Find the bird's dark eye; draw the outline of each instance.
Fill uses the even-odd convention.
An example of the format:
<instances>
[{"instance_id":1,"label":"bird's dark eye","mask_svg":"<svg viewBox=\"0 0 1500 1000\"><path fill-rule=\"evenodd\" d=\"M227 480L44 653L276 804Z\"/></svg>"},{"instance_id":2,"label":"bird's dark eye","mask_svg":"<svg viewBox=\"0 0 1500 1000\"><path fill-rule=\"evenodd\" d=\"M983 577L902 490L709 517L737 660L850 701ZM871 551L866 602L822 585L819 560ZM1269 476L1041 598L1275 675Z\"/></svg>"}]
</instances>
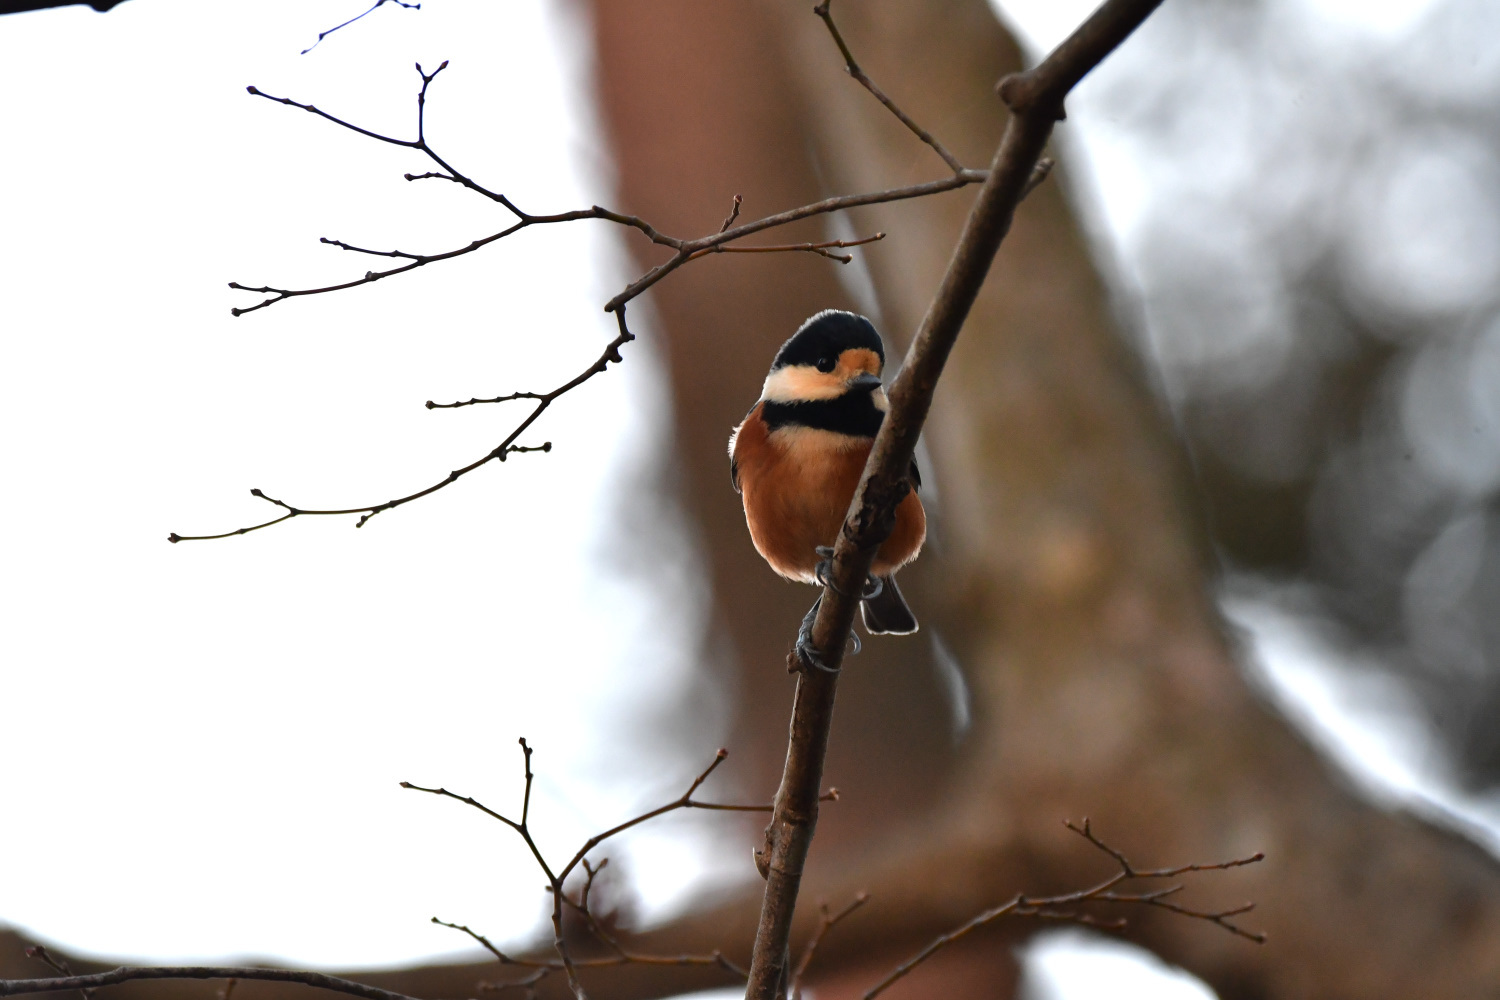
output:
<instances>
[{"instance_id":1,"label":"bird's dark eye","mask_svg":"<svg viewBox=\"0 0 1500 1000\"><path fill-rule=\"evenodd\" d=\"M824 373L828 373L834 370L836 363L834 359L827 357L822 357L816 362L816 366L819 371Z\"/></svg>"}]
</instances>

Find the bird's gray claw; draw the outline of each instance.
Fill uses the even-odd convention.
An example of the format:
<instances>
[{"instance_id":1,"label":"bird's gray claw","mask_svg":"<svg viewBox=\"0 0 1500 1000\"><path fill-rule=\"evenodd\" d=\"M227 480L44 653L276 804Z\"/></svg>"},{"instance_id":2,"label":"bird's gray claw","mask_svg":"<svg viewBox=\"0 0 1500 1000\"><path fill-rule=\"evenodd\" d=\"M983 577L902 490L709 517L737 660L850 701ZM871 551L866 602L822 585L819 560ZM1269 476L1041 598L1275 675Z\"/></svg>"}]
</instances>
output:
<instances>
[{"instance_id":1,"label":"bird's gray claw","mask_svg":"<svg viewBox=\"0 0 1500 1000\"><path fill-rule=\"evenodd\" d=\"M799 640L795 649L798 660L804 670L809 671L814 670L829 674L839 674L842 669L829 666L822 660L821 656L810 643L805 643Z\"/></svg>"},{"instance_id":2,"label":"bird's gray claw","mask_svg":"<svg viewBox=\"0 0 1500 1000\"><path fill-rule=\"evenodd\" d=\"M829 577L832 570L832 560L834 549L830 546L817 546L814 553L820 557L814 571L815 578L819 585L838 591L830 582Z\"/></svg>"},{"instance_id":3,"label":"bird's gray claw","mask_svg":"<svg viewBox=\"0 0 1500 1000\"><path fill-rule=\"evenodd\" d=\"M798 662L804 671L816 670L824 673L835 674L840 673L839 668L831 667L823 661L813 642L812 632L821 604L821 593L805 616L800 626L795 650Z\"/></svg>"}]
</instances>

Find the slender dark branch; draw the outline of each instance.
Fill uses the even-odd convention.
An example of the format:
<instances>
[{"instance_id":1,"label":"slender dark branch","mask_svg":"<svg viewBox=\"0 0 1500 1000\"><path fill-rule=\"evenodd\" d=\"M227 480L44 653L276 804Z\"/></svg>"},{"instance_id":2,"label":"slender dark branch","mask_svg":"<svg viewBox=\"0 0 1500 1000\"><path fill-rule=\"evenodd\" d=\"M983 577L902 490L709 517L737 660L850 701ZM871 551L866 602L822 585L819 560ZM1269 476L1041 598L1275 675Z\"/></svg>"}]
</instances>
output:
<instances>
[{"instance_id":1,"label":"slender dark branch","mask_svg":"<svg viewBox=\"0 0 1500 1000\"><path fill-rule=\"evenodd\" d=\"M818 801L839 673L861 590L875 552L893 528L895 509L909 490L907 472L942 370L1038 164L1069 87L1100 61L1160 4L1160 0L1109 0L1061 46L1027 74L1021 90L1010 84L1001 88L1012 114L943 279L887 396L890 404L834 548L833 563L811 631L812 651L829 670L803 671L798 678L787 757L772 819L757 857L767 882L753 954L746 1000L772 1000L780 995L790 971L787 949L802 873L817 821ZM794 652L788 666L800 667L800 658Z\"/></svg>"},{"instance_id":2,"label":"slender dark branch","mask_svg":"<svg viewBox=\"0 0 1500 1000\"><path fill-rule=\"evenodd\" d=\"M792 252L811 252L846 264L852 261L852 256L830 252L831 249L862 246L884 239L886 234L882 232L865 238L854 240L834 240L822 242L765 246L733 246L719 245L692 253L688 259L692 260L710 253L769 253Z\"/></svg>"},{"instance_id":3,"label":"slender dark branch","mask_svg":"<svg viewBox=\"0 0 1500 1000\"><path fill-rule=\"evenodd\" d=\"M338 509L311 509L299 508L268 497L258 489L252 490L252 494L286 509L289 513L273 520L214 535L191 536L172 533L168 540L175 542L185 540L207 540L245 534L299 516L361 515L355 525L361 527L376 514L407 504L444 488L493 460L504 461L508 455L517 452L550 451L550 442L537 446L516 446L515 440L529 428L554 401L604 371L610 363L619 363L622 359L619 349L636 338L628 329L624 306L615 311L618 333L593 363L572 379L547 393L521 395L513 398L534 398L538 405L492 450L473 462L449 473L446 478L417 491L398 498L367 506Z\"/></svg>"},{"instance_id":4,"label":"slender dark branch","mask_svg":"<svg viewBox=\"0 0 1500 1000\"><path fill-rule=\"evenodd\" d=\"M1005 903L980 913L953 930L941 935L912 957L900 965L864 994L863 1000L872 1000L948 945L977 929L1005 916L1013 916L1066 922L1116 929L1124 925L1124 920L1101 920L1074 907L1095 903L1128 904L1158 907L1180 915L1214 924L1233 934L1263 944L1266 935L1246 931L1230 922L1228 918L1251 911L1254 904L1245 904L1225 911L1201 911L1182 906L1165 898L1182 891L1181 884L1137 893L1115 892L1116 887L1133 880L1173 877L1180 874L1226 870L1256 863L1264 859L1262 853L1218 863L1189 865L1145 870L1134 867L1124 854L1093 836L1086 818L1081 829L1068 821L1065 825L1115 860L1119 868L1117 872L1093 886L1069 893L1040 897L1016 896Z\"/></svg>"},{"instance_id":5,"label":"slender dark branch","mask_svg":"<svg viewBox=\"0 0 1500 1000\"><path fill-rule=\"evenodd\" d=\"M514 830L520 831L521 824L490 808L470 796L460 795L443 787L433 787L421 786L411 782L401 781L399 786L404 789L417 791L462 802L499 821Z\"/></svg>"},{"instance_id":6,"label":"slender dark branch","mask_svg":"<svg viewBox=\"0 0 1500 1000\"><path fill-rule=\"evenodd\" d=\"M1016 115L1025 116L1038 113L1062 120L1064 99L1074 86L1108 56L1161 4L1162 0L1110 0L1100 6L1041 63L1029 70L1007 76L997 87L998 95Z\"/></svg>"},{"instance_id":7,"label":"slender dark branch","mask_svg":"<svg viewBox=\"0 0 1500 1000\"><path fill-rule=\"evenodd\" d=\"M724 220L719 230L719 234L725 232L737 219L740 213L742 202L742 195L736 194L733 199L732 208L731 213Z\"/></svg>"},{"instance_id":8,"label":"slender dark branch","mask_svg":"<svg viewBox=\"0 0 1500 1000\"><path fill-rule=\"evenodd\" d=\"M524 781L523 808L520 826L525 828L529 819L529 809L534 779L534 774L531 767L532 750L523 736L518 742L523 751L524 767Z\"/></svg>"},{"instance_id":9,"label":"slender dark branch","mask_svg":"<svg viewBox=\"0 0 1500 1000\"><path fill-rule=\"evenodd\" d=\"M247 93L253 96L258 96L273 102L300 109L318 116L349 130L384 143L411 148L421 148L418 140L404 140L372 131L330 114L310 104L306 104L287 98L274 96L260 90L255 85L250 85L245 88Z\"/></svg>"},{"instance_id":10,"label":"slender dark branch","mask_svg":"<svg viewBox=\"0 0 1500 1000\"><path fill-rule=\"evenodd\" d=\"M717 966L743 980L748 976L748 971L731 961L718 950L708 954L692 954L662 955L638 952L629 948L607 929L589 907L589 895L595 875L607 865L606 859L597 867L591 867L586 860L583 864L588 876L579 901L563 896L563 902L582 917L593 936L613 952L612 956L578 961L580 967L616 966L630 964L666 966Z\"/></svg>"},{"instance_id":11,"label":"slender dark branch","mask_svg":"<svg viewBox=\"0 0 1500 1000\"><path fill-rule=\"evenodd\" d=\"M184 536L173 532L168 535L168 541L174 544L181 541L213 540L241 535L275 525L295 517L300 512L292 510L286 514L268 521L217 534L194 536Z\"/></svg>"},{"instance_id":12,"label":"slender dark branch","mask_svg":"<svg viewBox=\"0 0 1500 1000\"><path fill-rule=\"evenodd\" d=\"M547 395L533 392L518 392L506 395L490 398L472 398L466 401L439 404L429 400L424 404L428 409L447 408L457 408L480 404L499 403L524 399L539 400L545 399Z\"/></svg>"},{"instance_id":13,"label":"slender dark branch","mask_svg":"<svg viewBox=\"0 0 1500 1000\"><path fill-rule=\"evenodd\" d=\"M1124 874L1128 877L1135 874L1128 861L1122 853L1110 847L1098 839L1092 832L1089 819L1084 817L1081 827L1073 824L1071 820L1063 821L1066 828L1084 838L1091 844L1114 859L1120 866Z\"/></svg>"},{"instance_id":14,"label":"slender dark branch","mask_svg":"<svg viewBox=\"0 0 1500 1000\"><path fill-rule=\"evenodd\" d=\"M582 913L592 916L590 908L592 891L597 877L608 865L609 859L604 857L597 866L591 865L586 858L581 864L586 873L586 880L583 888L580 893L579 901L576 905Z\"/></svg>"},{"instance_id":15,"label":"slender dark branch","mask_svg":"<svg viewBox=\"0 0 1500 1000\"><path fill-rule=\"evenodd\" d=\"M459 931L467 935L492 955L503 965L515 965L538 968L553 968L553 963L541 961L514 958L502 951L485 936L464 925L445 921L435 916L430 918L431 923Z\"/></svg>"},{"instance_id":16,"label":"slender dark branch","mask_svg":"<svg viewBox=\"0 0 1500 1000\"><path fill-rule=\"evenodd\" d=\"M1121 867L1123 874L1133 878L1172 878L1188 873L1221 870L1257 863L1264 860L1264 854L1259 852L1242 859L1210 864L1189 864L1175 867L1141 871L1133 868L1122 853L1098 839L1092 832L1089 820L1085 816L1080 827L1069 821L1063 822L1066 828L1084 838L1091 844L1114 859Z\"/></svg>"},{"instance_id":17,"label":"slender dark branch","mask_svg":"<svg viewBox=\"0 0 1500 1000\"><path fill-rule=\"evenodd\" d=\"M814 7L814 11L824 22L845 61L846 71L865 88L915 135L937 153L956 175L962 173L964 168L957 158L926 130L920 126L905 113L867 76L858 64L836 25L830 12L831 0L825 0Z\"/></svg>"},{"instance_id":18,"label":"slender dark branch","mask_svg":"<svg viewBox=\"0 0 1500 1000\"><path fill-rule=\"evenodd\" d=\"M852 901L836 914L831 914L825 902L820 904L820 924L806 946L791 978L788 992L791 1000L801 1000L801 986L807 970L824 938L831 929L866 903L869 898L867 893L859 892Z\"/></svg>"},{"instance_id":19,"label":"slender dark branch","mask_svg":"<svg viewBox=\"0 0 1500 1000\"><path fill-rule=\"evenodd\" d=\"M321 238L320 242L364 254L408 259L410 263L384 271L368 271L361 278L333 285L302 289L284 289L267 286L253 287L234 282L227 283L229 288L273 296L253 306L231 309L231 314L236 317L262 309L289 298L333 292L372 283L381 279L413 270L431 263L466 255L513 234L533 223L524 219L501 231L473 241L461 248L431 255L412 254L399 251L380 251L357 248L333 239Z\"/></svg>"},{"instance_id":20,"label":"slender dark branch","mask_svg":"<svg viewBox=\"0 0 1500 1000\"><path fill-rule=\"evenodd\" d=\"M25 956L41 962L49 968L62 975L72 975L72 969L65 959L53 956L44 945L32 945L24 948L23 952Z\"/></svg>"},{"instance_id":21,"label":"slender dark branch","mask_svg":"<svg viewBox=\"0 0 1500 1000\"><path fill-rule=\"evenodd\" d=\"M719 966L743 979L748 973L717 951L708 955L683 954L679 955L656 955L630 951L609 934L591 913L570 899L564 899L565 904L579 913L590 923L590 929L617 954L592 958L576 958L571 961L576 968L604 968L631 964L677 966ZM564 970L563 962L555 959L534 959L512 956L499 949L485 936L464 925L449 922L433 917L431 923L463 932L483 947L503 965L554 972Z\"/></svg>"},{"instance_id":22,"label":"slender dark branch","mask_svg":"<svg viewBox=\"0 0 1500 1000\"><path fill-rule=\"evenodd\" d=\"M587 854L604 841L622 832L656 817L675 810L691 807L693 794L727 757L728 749L720 748L707 768L694 779L685 793L676 800L641 814L592 837L577 851L573 857L559 872L559 881L563 881L583 861Z\"/></svg>"},{"instance_id":23,"label":"slender dark branch","mask_svg":"<svg viewBox=\"0 0 1500 1000\"><path fill-rule=\"evenodd\" d=\"M368 255L417 260L422 259L422 255L413 254L397 250L383 251L362 248L337 240L324 237L318 241L323 244L335 246L344 250Z\"/></svg>"},{"instance_id":24,"label":"slender dark branch","mask_svg":"<svg viewBox=\"0 0 1500 1000\"><path fill-rule=\"evenodd\" d=\"M470 796L463 796L442 787L426 787L403 781L400 787L456 800L470 806L502 823L519 834L531 853L538 866L555 890L560 887L567 873L555 874L530 833L528 823L531 788L534 776L531 767L532 749L523 737L519 742L522 750L525 785L522 821L516 821L486 806Z\"/></svg>"},{"instance_id":25,"label":"slender dark branch","mask_svg":"<svg viewBox=\"0 0 1500 1000\"><path fill-rule=\"evenodd\" d=\"M394 2L399 6L406 9L420 9L421 3L409 3L404 0L377 0L372 6L362 13L334 27L319 33L313 45L303 50L298 54L305 55L314 49L328 36L360 20L388 2Z\"/></svg>"},{"instance_id":26,"label":"slender dark branch","mask_svg":"<svg viewBox=\"0 0 1500 1000\"><path fill-rule=\"evenodd\" d=\"M110 971L91 975L66 976L48 979L0 980L0 997L96 988L137 980L157 980L190 979L194 980L229 979L291 982L371 1000L416 1000L406 995L321 973L295 970L235 967L122 967Z\"/></svg>"},{"instance_id":27,"label":"slender dark branch","mask_svg":"<svg viewBox=\"0 0 1500 1000\"><path fill-rule=\"evenodd\" d=\"M73 971L67 960L61 957L52 955L44 945L39 944L26 947L23 952L27 957L40 961L55 972L63 976L73 976ZM83 988L78 991L84 1000L90 1000L95 992L94 988Z\"/></svg>"},{"instance_id":28,"label":"slender dark branch","mask_svg":"<svg viewBox=\"0 0 1500 1000\"><path fill-rule=\"evenodd\" d=\"M419 63L416 67L422 82L418 95L418 134L416 139L402 139L376 132L335 116L312 105L268 94L251 85L246 88L249 94L312 113L341 127L384 143L415 149L423 153L444 171L449 179L505 207L519 218L527 218L526 214L517 209L504 194L489 189L456 170L428 144L425 135L425 103L429 87L438 75L450 64L445 60L430 74L425 72Z\"/></svg>"}]
</instances>

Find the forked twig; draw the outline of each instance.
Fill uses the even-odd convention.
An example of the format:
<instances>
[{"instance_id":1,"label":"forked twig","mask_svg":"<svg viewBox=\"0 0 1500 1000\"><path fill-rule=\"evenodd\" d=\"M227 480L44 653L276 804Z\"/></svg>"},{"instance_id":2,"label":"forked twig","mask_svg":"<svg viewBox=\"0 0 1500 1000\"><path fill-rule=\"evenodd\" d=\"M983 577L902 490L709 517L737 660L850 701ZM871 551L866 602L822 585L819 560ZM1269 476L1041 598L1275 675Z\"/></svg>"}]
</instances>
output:
<instances>
[{"instance_id":1,"label":"forked twig","mask_svg":"<svg viewBox=\"0 0 1500 1000\"><path fill-rule=\"evenodd\" d=\"M807 970L824 938L831 929L866 903L869 898L868 894L862 891L857 894L853 900L837 913L831 914L826 903L819 903L820 919L819 926L809 940L791 977L788 993L792 1000L801 1000L802 992L802 984Z\"/></svg>"},{"instance_id":2,"label":"forked twig","mask_svg":"<svg viewBox=\"0 0 1500 1000\"><path fill-rule=\"evenodd\" d=\"M1090 913L1072 908L1093 903L1130 904L1159 907L1183 916L1212 923L1235 935L1260 944L1266 941L1265 933L1250 932L1232 923L1229 918L1251 911L1255 904L1247 903L1224 911L1201 911L1165 901L1165 897L1175 894L1183 888L1180 884L1138 893L1123 893L1114 891L1121 884L1135 880L1173 878L1190 873L1226 870L1256 863L1264 859L1263 853L1219 863L1182 865L1168 868L1140 869L1134 867L1124 854L1096 837L1086 817L1081 827L1067 820L1066 827L1112 858L1119 867L1119 871L1089 888L1052 896L1032 897L1020 894L1005 903L982 912L957 928L938 937L910 959L900 965L863 995L863 1000L872 1000L948 945L977 929L1006 916L1015 916L1115 929L1125 926L1123 918L1101 920Z\"/></svg>"},{"instance_id":3,"label":"forked twig","mask_svg":"<svg viewBox=\"0 0 1500 1000\"><path fill-rule=\"evenodd\" d=\"M248 94L311 113L335 125L371 139L421 152L437 169L403 175L409 181L436 179L458 184L505 208L515 219L511 224L458 248L430 253L365 248L325 236L320 242L348 252L400 261L397 265L334 284L307 288L291 288L230 282L230 288L265 296L259 303L230 310L237 317L292 298L348 290L481 250L526 228L595 219L636 230L653 243L673 251L669 258L647 270L607 302L604 310L615 313L620 333L606 348L601 358L573 379L548 393L529 391L447 404L427 403L429 409L528 399L537 404L523 421L494 449L439 481L401 497L366 505L324 509L307 508L253 494L286 510L284 515L225 532L191 535L172 532L168 537L171 542L221 539L267 528L299 516L358 515L357 528L377 514L435 493L490 462L519 451L549 450L545 447L515 446L515 440L557 399L621 359L619 349L634 339L625 322L625 305L686 263L713 253L810 253L847 264L853 258L833 251L866 245L884 238L884 233L860 239L753 246L735 245L738 240L791 223L860 206L927 197L985 181L989 171L964 168L945 147L904 113L860 68L834 22L825 1L818 10L843 55L850 73L909 129L941 156L952 172L947 178L913 185L828 198L738 225L742 199L736 194L731 211L716 232L691 240L665 234L643 219L597 206L553 214L529 214L502 192L491 189L457 169L431 146L425 131L425 105L432 82L449 66L446 60L429 74L419 65L416 138L402 138L368 129L312 105L247 87ZM1038 183L1047 174L1044 167L1033 178ZM363 17L386 1L379 0Z\"/></svg>"},{"instance_id":4,"label":"forked twig","mask_svg":"<svg viewBox=\"0 0 1500 1000\"><path fill-rule=\"evenodd\" d=\"M552 972L563 971L576 998L585 998L577 970L633 964L683 966L715 966L743 979L748 972L717 951L704 955L659 955L633 951L607 929L590 908L596 875L607 865L607 859L594 866L587 860L591 851L617 835L667 813L685 809L771 812L770 805L742 805L699 801L693 797L726 758L729 752L721 747L710 764L692 780L684 793L675 799L589 837L563 866L554 869L533 838L529 823L534 774L531 767L532 748L523 738L524 789L521 817L518 821L470 797L439 787L426 787L403 781L401 787L459 801L504 824L520 836L546 879L552 899L553 944L557 959L526 958L509 955L483 935L463 924L432 918L432 922L465 933L501 963L533 970L532 974L516 982L490 985L494 989L533 989ZM564 932L564 910L578 912L588 929L612 954L594 958L576 958L571 953ZM586 877L576 900L567 890L569 877L580 868ZM837 789L830 789L823 800L837 799Z\"/></svg>"}]
</instances>

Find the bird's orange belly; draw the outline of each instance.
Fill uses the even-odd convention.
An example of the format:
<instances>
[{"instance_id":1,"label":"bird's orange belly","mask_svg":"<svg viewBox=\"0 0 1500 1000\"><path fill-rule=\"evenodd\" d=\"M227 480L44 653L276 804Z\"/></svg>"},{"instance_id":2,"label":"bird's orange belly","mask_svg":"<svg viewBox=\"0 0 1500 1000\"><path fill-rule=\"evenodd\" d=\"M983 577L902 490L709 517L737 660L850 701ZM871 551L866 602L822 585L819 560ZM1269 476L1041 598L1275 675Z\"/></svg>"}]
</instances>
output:
<instances>
[{"instance_id":1,"label":"bird's orange belly","mask_svg":"<svg viewBox=\"0 0 1500 1000\"><path fill-rule=\"evenodd\" d=\"M834 545L867 460L872 442L809 428L782 429L767 436L768 448L758 450L763 457L763 467L742 474L744 507L751 536L758 551L780 575L805 582L815 583L816 547ZM925 537L925 515L914 491L899 504L894 531L877 552L871 572L886 576L916 556Z\"/></svg>"}]
</instances>

